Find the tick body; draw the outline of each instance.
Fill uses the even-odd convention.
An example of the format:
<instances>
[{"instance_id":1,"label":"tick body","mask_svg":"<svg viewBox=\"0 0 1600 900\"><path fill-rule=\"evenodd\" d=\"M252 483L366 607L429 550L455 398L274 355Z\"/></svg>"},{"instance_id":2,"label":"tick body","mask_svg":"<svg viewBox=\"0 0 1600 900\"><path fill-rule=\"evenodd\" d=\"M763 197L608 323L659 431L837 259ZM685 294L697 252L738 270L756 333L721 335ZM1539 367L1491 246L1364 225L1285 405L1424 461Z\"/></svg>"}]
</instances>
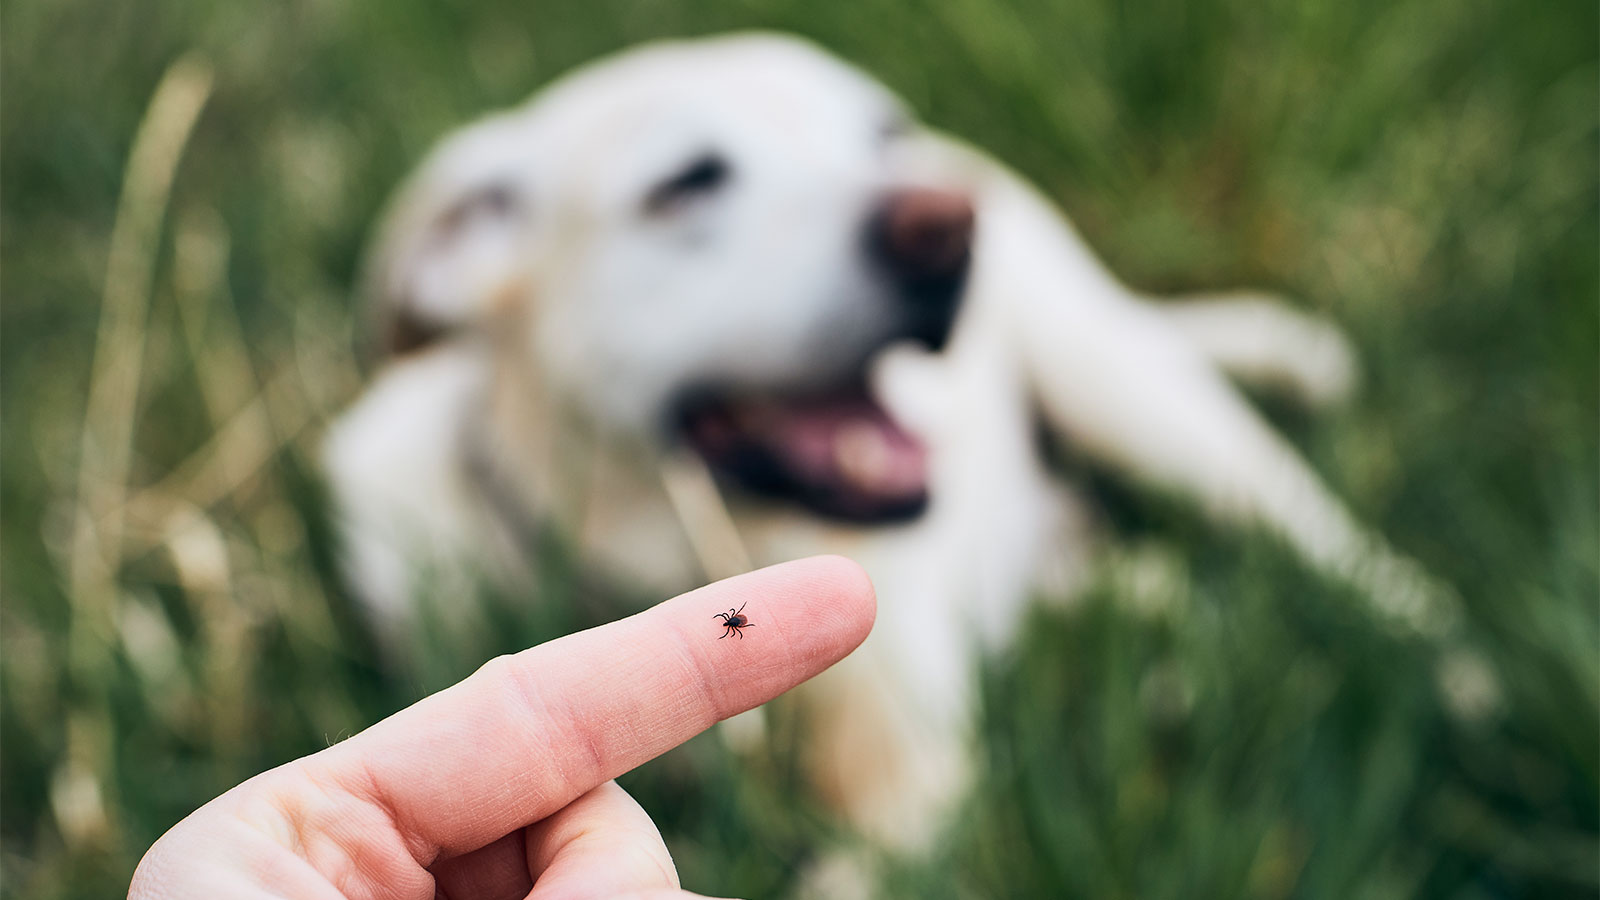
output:
<instances>
[{"instance_id":1,"label":"tick body","mask_svg":"<svg viewBox=\"0 0 1600 900\"><path fill-rule=\"evenodd\" d=\"M731 634L735 634L742 640L742 629L749 627L755 627L742 613L744 606L742 605L737 609L731 609L725 613L718 613L713 617L723 619L724 634L718 640L725 638Z\"/></svg>"}]
</instances>

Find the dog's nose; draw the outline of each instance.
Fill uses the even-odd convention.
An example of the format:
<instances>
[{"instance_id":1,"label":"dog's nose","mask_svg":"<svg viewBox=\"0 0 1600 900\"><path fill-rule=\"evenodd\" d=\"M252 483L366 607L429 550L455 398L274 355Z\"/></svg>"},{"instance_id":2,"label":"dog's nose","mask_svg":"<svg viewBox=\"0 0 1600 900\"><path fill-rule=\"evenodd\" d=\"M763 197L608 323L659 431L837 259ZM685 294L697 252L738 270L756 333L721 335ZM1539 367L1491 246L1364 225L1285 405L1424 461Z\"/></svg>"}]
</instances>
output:
<instances>
[{"instance_id":1,"label":"dog's nose","mask_svg":"<svg viewBox=\"0 0 1600 900\"><path fill-rule=\"evenodd\" d=\"M895 273L909 281L917 282L959 276L966 267L971 250L975 215L971 199L964 194L929 188L909 188L895 191L885 198L875 219L873 239L876 251Z\"/></svg>"}]
</instances>

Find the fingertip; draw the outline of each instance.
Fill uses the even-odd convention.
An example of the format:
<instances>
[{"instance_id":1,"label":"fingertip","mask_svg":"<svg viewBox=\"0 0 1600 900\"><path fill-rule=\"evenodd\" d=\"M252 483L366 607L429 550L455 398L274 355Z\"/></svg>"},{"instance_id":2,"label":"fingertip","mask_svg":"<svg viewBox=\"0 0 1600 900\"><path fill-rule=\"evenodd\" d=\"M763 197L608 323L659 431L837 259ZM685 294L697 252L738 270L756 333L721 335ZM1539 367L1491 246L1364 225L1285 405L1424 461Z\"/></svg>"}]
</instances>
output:
<instances>
[{"instance_id":1,"label":"fingertip","mask_svg":"<svg viewBox=\"0 0 1600 900\"><path fill-rule=\"evenodd\" d=\"M703 656L707 671L724 673L720 719L764 702L823 671L855 650L871 632L876 612L875 590L863 567L846 557L829 555L805 558L776 564L706 586L658 607L682 631L686 644ZM753 632L732 643L739 649L704 650L700 636L700 616L715 609L741 610ZM686 624L673 611L686 606L694 610L693 624ZM753 662L770 676L765 679L751 679Z\"/></svg>"},{"instance_id":2,"label":"fingertip","mask_svg":"<svg viewBox=\"0 0 1600 900\"><path fill-rule=\"evenodd\" d=\"M859 563L843 555L822 555L802 559L789 564L808 567L808 574L833 600L843 624L851 626L844 631L854 638L849 642L852 648L860 644L870 632L876 617L876 592L869 575Z\"/></svg>"},{"instance_id":3,"label":"fingertip","mask_svg":"<svg viewBox=\"0 0 1600 900\"><path fill-rule=\"evenodd\" d=\"M820 638L819 648L834 661L850 653L866 639L874 624L876 612L875 588L864 568L849 558L838 555L820 555L776 564L739 577L751 580L738 587L762 585L761 590L788 598L786 604L793 610L803 611L804 632Z\"/></svg>"}]
</instances>

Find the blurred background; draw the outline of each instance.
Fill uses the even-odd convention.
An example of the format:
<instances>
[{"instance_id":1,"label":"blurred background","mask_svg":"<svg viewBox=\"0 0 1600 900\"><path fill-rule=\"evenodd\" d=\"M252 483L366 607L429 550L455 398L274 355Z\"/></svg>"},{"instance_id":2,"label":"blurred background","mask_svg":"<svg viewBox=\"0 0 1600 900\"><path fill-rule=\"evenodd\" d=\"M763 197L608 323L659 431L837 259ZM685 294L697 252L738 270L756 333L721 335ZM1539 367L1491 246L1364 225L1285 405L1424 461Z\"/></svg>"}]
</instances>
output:
<instances>
[{"instance_id":1,"label":"blurred background","mask_svg":"<svg viewBox=\"0 0 1600 900\"><path fill-rule=\"evenodd\" d=\"M1470 640L1491 666L1444 673L1433 647L1382 630L1345 595L1268 543L1203 527L1187 508L1100 486L1121 549L1086 598L1036 611L1015 651L984 664L984 776L943 853L927 863L891 865L892 890L913 897L1595 897L1600 887L1600 575L1597 217L1597 7L1591 2L1491 0L933 0L913 4L674 0L130 2L16 0L2 12L3 142L0 544L0 894L6 897L116 897L146 846L191 809L255 772L324 747L475 668L482 658L621 613L632 603L585 582L552 546L541 598L470 650L434 653L407 679L385 675L336 575L314 452L323 425L361 385L350 285L379 204L438 136L484 111L517 101L570 66L642 39L759 26L806 34L884 79L932 123L982 144L1055 196L1115 271L1146 290L1263 286L1283 290L1347 326L1362 352L1367 380L1354 404L1315 421L1269 404L1269 412L1360 515L1461 590ZM742 763L706 736L623 780L662 826L686 885L713 895L778 896L832 833L828 818L799 798L797 765L782 750Z\"/></svg>"}]
</instances>

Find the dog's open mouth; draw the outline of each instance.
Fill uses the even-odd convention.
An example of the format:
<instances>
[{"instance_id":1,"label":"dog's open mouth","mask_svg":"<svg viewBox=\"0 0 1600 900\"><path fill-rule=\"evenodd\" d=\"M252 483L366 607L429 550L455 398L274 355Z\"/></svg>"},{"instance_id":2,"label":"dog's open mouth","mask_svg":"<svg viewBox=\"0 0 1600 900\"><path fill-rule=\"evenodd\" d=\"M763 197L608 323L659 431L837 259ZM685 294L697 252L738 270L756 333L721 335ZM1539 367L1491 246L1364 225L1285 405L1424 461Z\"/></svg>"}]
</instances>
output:
<instances>
[{"instance_id":1,"label":"dog's open mouth","mask_svg":"<svg viewBox=\"0 0 1600 900\"><path fill-rule=\"evenodd\" d=\"M714 394L702 393L680 405L680 427L687 442L700 454L718 477L754 493L798 503L820 514L849 521L884 522L906 519L921 514L927 503L927 465L924 447L871 398L863 384L835 391L791 396Z\"/></svg>"}]
</instances>

